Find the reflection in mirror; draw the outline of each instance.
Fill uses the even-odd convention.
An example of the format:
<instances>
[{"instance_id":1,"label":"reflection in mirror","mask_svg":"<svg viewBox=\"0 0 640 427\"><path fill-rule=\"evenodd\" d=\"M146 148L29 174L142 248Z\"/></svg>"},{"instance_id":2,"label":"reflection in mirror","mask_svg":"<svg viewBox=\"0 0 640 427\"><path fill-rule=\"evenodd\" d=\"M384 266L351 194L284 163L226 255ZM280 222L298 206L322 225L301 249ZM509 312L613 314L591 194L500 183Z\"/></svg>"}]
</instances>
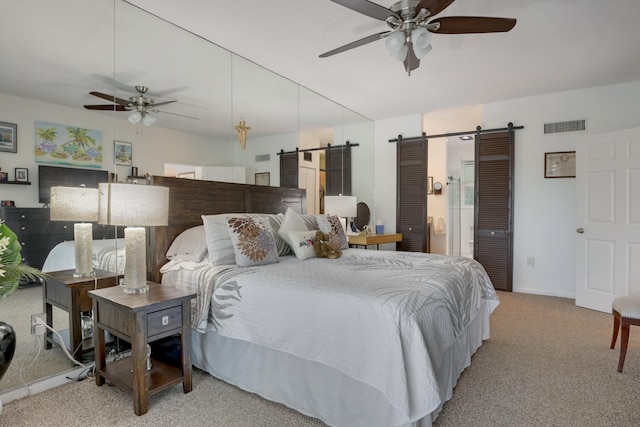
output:
<instances>
[{"instance_id":1,"label":"reflection in mirror","mask_svg":"<svg viewBox=\"0 0 640 427\"><path fill-rule=\"evenodd\" d=\"M20 123L26 129L36 119L99 129L103 132L103 166L123 181L132 174L132 167L138 167L138 175L164 175L166 165L179 165L190 168L244 168L245 182L252 184L256 173L269 172L271 186L280 186L278 152L342 144L348 141L360 144L353 154L353 195L373 207L373 122L285 78L121 0L61 0L57 2L41 2L38 14L34 15L32 7L13 7L11 19L4 23L0 33L7 40L16 34L28 34L34 41L32 49L13 52L10 43L5 54L15 59L4 64L5 67L19 67L26 55L38 56L42 66L29 69L29 73L41 73L36 79L42 86L51 80L51 70L64 69L64 81L54 83L54 97L41 99L41 86L25 84L11 95L45 102L31 107ZM23 362L17 363L15 381L10 382L6 374L0 384L0 392L70 369L73 365L60 354L60 368L46 359L55 352L43 349L36 359L35 337L30 335L30 315L42 311L42 290L36 287L27 302L18 302L16 295L0 302L0 312L6 317L5 305L21 307L17 323L25 327L17 352L25 355ZM126 99L136 95L135 85L148 86L146 95L157 103L175 101L158 107L155 124L129 123L130 111L101 111L84 109L82 105L105 104L110 102L88 94L95 91ZM313 152L311 156L300 155L300 164L305 166L303 186L309 186L313 204L308 207L309 212L321 212L320 184L323 168L321 152ZM132 164L114 164L114 139L132 144ZM241 149L234 126L244 119L248 128L246 150ZM65 312L54 308L54 325L68 322ZM78 99L63 106L54 104L76 92ZM44 28L56 28L56 38L52 37ZM90 37L92 49L84 49L84 43ZM26 162L26 154L20 152L17 159ZM75 25L69 25L69 16L74 16ZM191 173L173 168L173 173ZM213 179L208 174L201 179Z\"/></svg>"}]
</instances>

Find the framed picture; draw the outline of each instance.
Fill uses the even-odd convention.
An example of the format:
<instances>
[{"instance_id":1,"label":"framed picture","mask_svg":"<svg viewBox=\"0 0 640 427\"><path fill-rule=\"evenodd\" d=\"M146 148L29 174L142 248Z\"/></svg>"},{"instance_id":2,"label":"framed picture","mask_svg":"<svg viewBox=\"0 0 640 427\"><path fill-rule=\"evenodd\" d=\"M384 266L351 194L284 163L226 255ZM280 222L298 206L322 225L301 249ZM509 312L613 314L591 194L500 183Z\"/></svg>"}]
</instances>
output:
<instances>
[{"instance_id":1,"label":"framed picture","mask_svg":"<svg viewBox=\"0 0 640 427\"><path fill-rule=\"evenodd\" d=\"M433 178L432 176L428 176L427 179L427 194L433 194Z\"/></svg>"},{"instance_id":2,"label":"framed picture","mask_svg":"<svg viewBox=\"0 0 640 427\"><path fill-rule=\"evenodd\" d=\"M17 124L15 124L4 122L0 122L0 152L6 152L17 153Z\"/></svg>"},{"instance_id":3,"label":"framed picture","mask_svg":"<svg viewBox=\"0 0 640 427\"><path fill-rule=\"evenodd\" d=\"M0 171L0 182L8 182L8 174L9 173Z\"/></svg>"},{"instance_id":4,"label":"framed picture","mask_svg":"<svg viewBox=\"0 0 640 427\"><path fill-rule=\"evenodd\" d=\"M260 173L256 173L255 176L255 183L256 185L269 186L270 184L270 173L268 172L262 172Z\"/></svg>"},{"instance_id":5,"label":"framed picture","mask_svg":"<svg viewBox=\"0 0 640 427\"><path fill-rule=\"evenodd\" d=\"M26 168L15 168L15 181L20 182L28 182L28 169Z\"/></svg>"},{"instance_id":6,"label":"framed picture","mask_svg":"<svg viewBox=\"0 0 640 427\"><path fill-rule=\"evenodd\" d=\"M576 151L567 151L565 152L549 152L545 153L545 178L574 178L576 175Z\"/></svg>"},{"instance_id":7,"label":"framed picture","mask_svg":"<svg viewBox=\"0 0 640 427\"><path fill-rule=\"evenodd\" d=\"M132 166L132 144L129 142L119 141L115 140L114 143L114 148L115 164L118 165Z\"/></svg>"}]
</instances>

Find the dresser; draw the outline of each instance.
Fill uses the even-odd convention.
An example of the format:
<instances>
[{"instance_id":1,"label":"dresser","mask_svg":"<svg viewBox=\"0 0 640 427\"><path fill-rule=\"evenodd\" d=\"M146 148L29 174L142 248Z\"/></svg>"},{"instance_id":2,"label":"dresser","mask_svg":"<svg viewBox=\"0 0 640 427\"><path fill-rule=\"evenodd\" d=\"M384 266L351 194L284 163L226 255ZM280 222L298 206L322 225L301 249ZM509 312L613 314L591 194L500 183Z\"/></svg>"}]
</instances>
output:
<instances>
[{"instance_id":1,"label":"dresser","mask_svg":"<svg viewBox=\"0 0 640 427\"><path fill-rule=\"evenodd\" d=\"M22 247L23 262L33 267L41 269L48 254L54 246L64 241L73 240L74 236L74 222L50 221L50 210L46 208L33 208L1 207L0 212L0 218L4 219L6 224L16 235ZM93 224L93 239L113 238L115 234L114 226L106 226Z\"/></svg>"}]
</instances>

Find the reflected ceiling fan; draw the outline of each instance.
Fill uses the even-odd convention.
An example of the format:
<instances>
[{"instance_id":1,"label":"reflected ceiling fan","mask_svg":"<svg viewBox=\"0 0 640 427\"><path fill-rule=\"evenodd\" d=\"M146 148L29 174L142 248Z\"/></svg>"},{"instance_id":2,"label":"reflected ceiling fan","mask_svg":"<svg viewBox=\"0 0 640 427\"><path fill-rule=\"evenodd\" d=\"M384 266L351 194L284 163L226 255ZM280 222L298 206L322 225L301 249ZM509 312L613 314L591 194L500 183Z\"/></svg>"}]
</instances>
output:
<instances>
[{"instance_id":1,"label":"reflected ceiling fan","mask_svg":"<svg viewBox=\"0 0 640 427\"><path fill-rule=\"evenodd\" d=\"M156 103L150 98L144 95L148 92L148 86L136 85L134 87L138 94L130 97L126 100L115 96L95 91L90 92L91 95L113 102L115 104L93 105L83 105L87 109L93 110L114 111L131 111L128 120L133 124L141 122L144 126L149 126L156 122L156 118L149 113L164 113L194 119L198 118L159 110L156 107L177 102L176 100L167 101Z\"/></svg>"},{"instance_id":2,"label":"reflected ceiling fan","mask_svg":"<svg viewBox=\"0 0 640 427\"><path fill-rule=\"evenodd\" d=\"M516 19L487 17L463 16L454 16L431 19L452 4L456 0L401 0L387 8L367 0L330 0L336 3L377 20L385 21L390 30L371 35L327 52L320 55L322 59L375 41L380 39L384 39L392 57L403 62L408 74L419 67L420 59L431 50L430 33L443 34L460 34L506 32L511 30L516 25Z\"/></svg>"}]
</instances>

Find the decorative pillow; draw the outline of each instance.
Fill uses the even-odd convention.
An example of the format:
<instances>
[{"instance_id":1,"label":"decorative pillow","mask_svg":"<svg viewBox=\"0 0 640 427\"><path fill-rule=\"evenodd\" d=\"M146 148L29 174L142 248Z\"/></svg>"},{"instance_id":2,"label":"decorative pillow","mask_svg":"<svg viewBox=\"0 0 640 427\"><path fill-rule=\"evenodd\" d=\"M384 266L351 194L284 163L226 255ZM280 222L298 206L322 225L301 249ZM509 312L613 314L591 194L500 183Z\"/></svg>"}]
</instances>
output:
<instances>
[{"instance_id":1,"label":"decorative pillow","mask_svg":"<svg viewBox=\"0 0 640 427\"><path fill-rule=\"evenodd\" d=\"M255 218L245 216L241 217L228 217L227 222L230 238L232 242L236 265L243 267L258 265L262 265L279 262L278 255L274 234L266 218Z\"/></svg>"},{"instance_id":2,"label":"decorative pillow","mask_svg":"<svg viewBox=\"0 0 640 427\"><path fill-rule=\"evenodd\" d=\"M310 231L288 231L288 240L297 258L303 260L316 256L314 246L316 233L315 229Z\"/></svg>"},{"instance_id":3,"label":"decorative pillow","mask_svg":"<svg viewBox=\"0 0 640 427\"><path fill-rule=\"evenodd\" d=\"M340 218L334 215L315 215L315 217L318 227L317 229L330 235L329 238L331 247L342 249L347 249L349 246Z\"/></svg>"},{"instance_id":4,"label":"decorative pillow","mask_svg":"<svg viewBox=\"0 0 640 427\"><path fill-rule=\"evenodd\" d=\"M271 231L274 235L279 255L287 255L291 252L288 244L279 236L275 230L278 230L284 217L282 214L260 214L230 213L231 214L202 215L206 238L206 243L208 251L208 260L213 265L231 265L235 264L235 256L227 224L227 217L238 217L267 218L270 225Z\"/></svg>"},{"instance_id":5,"label":"decorative pillow","mask_svg":"<svg viewBox=\"0 0 640 427\"><path fill-rule=\"evenodd\" d=\"M205 235L204 225L200 225L188 229L184 231L176 237L170 246L166 254L166 258L170 260L183 261L192 261L199 262L205 259L207 252L207 247Z\"/></svg>"},{"instance_id":6,"label":"decorative pillow","mask_svg":"<svg viewBox=\"0 0 640 427\"><path fill-rule=\"evenodd\" d=\"M292 208L288 207L284 215L284 217L278 231L279 236L287 243L289 247L295 251L296 243L292 243L290 237L290 232L295 231L300 232L309 230L301 216L296 212Z\"/></svg>"}]
</instances>

